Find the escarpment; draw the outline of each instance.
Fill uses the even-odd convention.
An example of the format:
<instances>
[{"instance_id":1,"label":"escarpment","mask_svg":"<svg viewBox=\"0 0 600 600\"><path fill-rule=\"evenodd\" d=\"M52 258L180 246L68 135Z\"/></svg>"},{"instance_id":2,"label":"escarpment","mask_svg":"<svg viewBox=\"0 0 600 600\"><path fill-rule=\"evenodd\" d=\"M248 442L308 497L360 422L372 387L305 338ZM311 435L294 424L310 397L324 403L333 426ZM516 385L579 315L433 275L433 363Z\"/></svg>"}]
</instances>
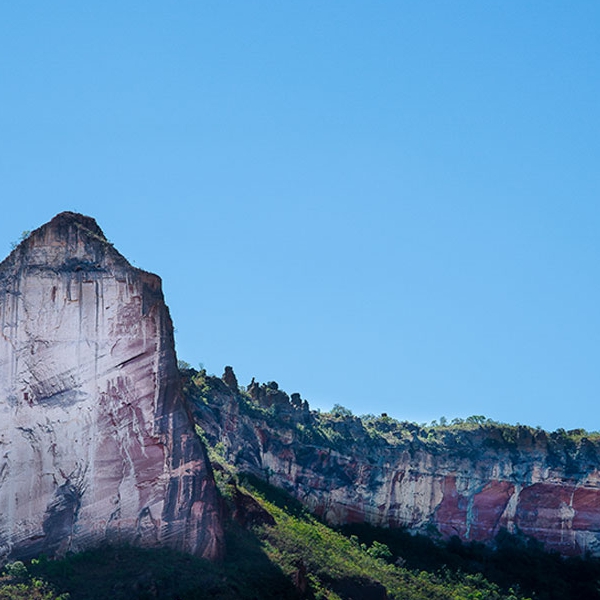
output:
<instances>
[{"instance_id":1,"label":"escarpment","mask_svg":"<svg viewBox=\"0 0 600 600\"><path fill-rule=\"evenodd\" d=\"M289 397L274 384L258 385L253 381L247 391L238 389L230 372L222 380L200 373L186 372L186 391L194 406L195 416L212 444L220 443L227 459L241 471L251 473L287 491L331 524L365 523L387 527L403 527L433 535L490 543L501 530L534 537L564 555L600 554L600 440L587 437L583 431L549 433L527 427L475 422L452 426L429 428L381 417L362 420L347 414L320 414L310 410L297 393Z\"/></svg>"},{"instance_id":2,"label":"escarpment","mask_svg":"<svg viewBox=\"0 0 600 600\"><path fill-rule=\"evenodd\" d=\"M43 552L52 556L107 542L170 547L210 558L220 556L222 545L222 525L212 471L183 400L175 356L172 325L157 276L134 268L109 244L94 219L73 213L62 213L29 235L0 266L0 558L25 558Z\"/></svg>"}]
</instances>

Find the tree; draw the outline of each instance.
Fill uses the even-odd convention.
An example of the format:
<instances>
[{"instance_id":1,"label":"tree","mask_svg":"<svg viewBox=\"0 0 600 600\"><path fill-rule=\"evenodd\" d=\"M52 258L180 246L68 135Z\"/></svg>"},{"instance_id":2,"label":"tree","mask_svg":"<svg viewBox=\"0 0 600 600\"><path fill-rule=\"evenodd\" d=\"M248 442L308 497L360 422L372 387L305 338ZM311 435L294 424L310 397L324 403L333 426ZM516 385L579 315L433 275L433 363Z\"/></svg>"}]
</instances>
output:
<instances>
[{"instance_id":1,"label":"tree","mask_svg":"<svg viewBox=\"0 0 600 600\"><path fill-rule=\"evenodd\" d=\"M468 423L477 424L481 424L485 423L486 419L487 418L483 415L474 415L467 417L466 422Z\"/></svg>"},{"instance_id":2,"label":"tree","mask_svg":"<svg viewBox=\"0 0 600 600\"><path fill-rule=\"evenodd\" d=\"M331 412L333 414L336 416L350 417L354 415L353 414L351 410L337 403L333 405Z\"/></svg>"}]
</instances>

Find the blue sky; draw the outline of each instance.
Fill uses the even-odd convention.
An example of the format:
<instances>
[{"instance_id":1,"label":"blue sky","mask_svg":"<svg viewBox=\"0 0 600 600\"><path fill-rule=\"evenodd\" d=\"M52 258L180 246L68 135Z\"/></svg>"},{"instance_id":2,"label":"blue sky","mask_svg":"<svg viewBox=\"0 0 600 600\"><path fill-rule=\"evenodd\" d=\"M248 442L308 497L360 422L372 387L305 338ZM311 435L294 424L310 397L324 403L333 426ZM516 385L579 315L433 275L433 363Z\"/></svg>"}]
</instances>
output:
<instances>
[{"instance_id":1,"label":"blue sky","mask_svg":"<svg viewBox=\"0 0 600 600\"><path fill-rule=\"evenodd\" d=\"M0 11L0 246L5 254L23 230L36 228L64 209L93 215L119 250L137 266L160 274L175 324L179 357L218 375L232 364L241 383L275 380L288 392L298 391L317 409L340 403L357 413L383 413L418 422L480 414L509 423L600 430L600 287L599 283L600 229L600 3L481 2L225 1L161 3L4 2Z\"/></svg>"}]
</instances>

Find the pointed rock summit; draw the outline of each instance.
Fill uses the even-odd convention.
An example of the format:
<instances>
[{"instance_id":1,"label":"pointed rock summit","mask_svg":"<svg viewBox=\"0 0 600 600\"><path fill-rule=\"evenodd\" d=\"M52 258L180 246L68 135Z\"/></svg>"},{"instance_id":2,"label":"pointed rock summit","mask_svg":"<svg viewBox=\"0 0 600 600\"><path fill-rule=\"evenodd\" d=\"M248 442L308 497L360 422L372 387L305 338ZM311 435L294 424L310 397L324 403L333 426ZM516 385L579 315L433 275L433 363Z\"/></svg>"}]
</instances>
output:
<instances>
[{"instance_id":1,"label":"pointed rock summit","mask_svg":"<svg viewBox=\"0 0 600 600\"><path fill-rule=\"evenodd\" d=\"M209 558L220 556L222 545L222 531L218 500L210 466L182 397L175 357L172 324L158 277L133 267L108 241L93 218L66 211L30 234L0 266L0 560L30 557L42 552L53 556L106 542L127 543L148 547L166 546Z\"/></svg>"}]
</instances>

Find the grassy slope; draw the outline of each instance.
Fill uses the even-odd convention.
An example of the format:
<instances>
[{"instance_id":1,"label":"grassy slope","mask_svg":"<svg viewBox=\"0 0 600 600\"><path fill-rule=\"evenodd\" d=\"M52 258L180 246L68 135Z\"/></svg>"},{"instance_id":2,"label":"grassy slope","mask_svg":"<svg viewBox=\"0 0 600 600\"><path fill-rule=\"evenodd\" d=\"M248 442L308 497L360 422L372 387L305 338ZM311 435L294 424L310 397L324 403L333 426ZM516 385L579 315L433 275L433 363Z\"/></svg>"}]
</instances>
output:
<instances>
[{"instance_id":1,"label":"grassy slope","mask_svg":"<svg viewBox=\"0 0 600 600\"><path fill-rule=\"evenodd\" d=\"M270 527L264 526L257 532L269 556L290 576L297 572L299 564L303 564L308 571L312 589L316 598L339 598L335 591L347 589L355 583L357 589L370 587L376 593L374 584L378 583L384 586L390 598L411 600L430 599L473 599L486 600L515 599L521 597L510 593L503 594L497 586L486 581L482 576L453 574L446 572L435 574L424 571L414 571L396 566L381 558L376 558L372 550L378 546L360 544L356 538L347 537L322 524L298 506L295 501L281 492L256 481L252 481L261 491L254 489L254 493L261 503L276 519L276 526Z\"/></svg>"}]
</instances>

